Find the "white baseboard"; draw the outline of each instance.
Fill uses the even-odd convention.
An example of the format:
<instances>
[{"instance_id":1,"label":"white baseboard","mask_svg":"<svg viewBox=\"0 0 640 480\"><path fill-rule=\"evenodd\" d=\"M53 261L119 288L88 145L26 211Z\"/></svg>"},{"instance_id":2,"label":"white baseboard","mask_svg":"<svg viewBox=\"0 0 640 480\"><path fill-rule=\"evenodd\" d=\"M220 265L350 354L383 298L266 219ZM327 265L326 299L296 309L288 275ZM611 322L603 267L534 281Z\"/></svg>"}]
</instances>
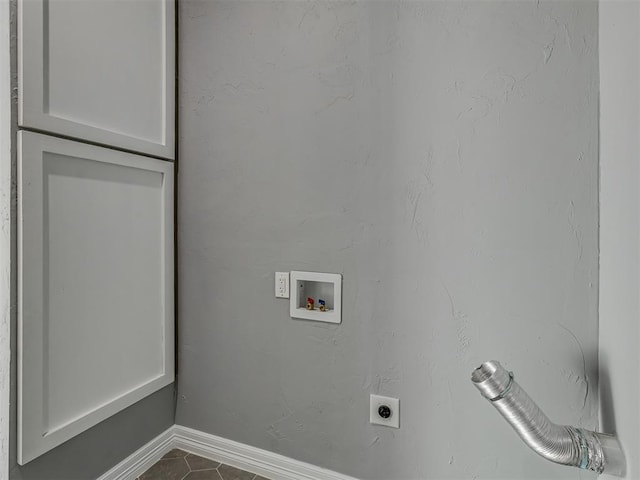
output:
<instances>
[{"instance_id":1,"label":"white baseboard","mask_svg":"<svg viewBox=\"0 0 640 480\"><path fill-rule=\"evenodd\" d=\"M266 477L272 480L358 480L348 476L264 450L186 427L174 425L99 478L98 480L133 480L156 462L166 453L172 449L177 448Z\"/></svg>"},{"instance_id":2,"label":"white baseboard","mask_svg":"<svg viewBox=\"0 0 640 480\"><path fill-rule=\"evenodd\" d=\"M172 449L173 437L173 426L172 426L108 471L96 480L132 480L136 478L157 462L162 456Z\"/></svg>"}]
</instances>

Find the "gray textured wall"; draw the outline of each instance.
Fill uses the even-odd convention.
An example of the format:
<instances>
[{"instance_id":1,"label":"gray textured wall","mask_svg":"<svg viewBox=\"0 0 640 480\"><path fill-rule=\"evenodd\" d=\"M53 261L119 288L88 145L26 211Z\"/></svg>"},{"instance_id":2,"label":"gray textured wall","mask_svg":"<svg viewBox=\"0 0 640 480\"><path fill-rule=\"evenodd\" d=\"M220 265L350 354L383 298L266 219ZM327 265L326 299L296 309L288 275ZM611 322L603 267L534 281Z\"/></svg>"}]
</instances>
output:
<instances>
[{"instance_id":1,"label":"gray textured wall","mask_svg":"<svg viewBox=\"0 0 640 480\"><path fill-rule=\"evenodd\" d=\"M546 463L528 450L469 382L471 370L486 359L500 359L554 421L594 428L597 424L598 59L596 2L322 2L204 1L184 0L180 10L180 156L179 190L180 370L177 422L365 479L472 478L580 478L578 470ZM343 273L343 323L337 326L289 319L287 302L273 297L273 272L297 269ZM400 431L368 425L369 393L398 396L403 406Z\"/></svg>"},{"instance_id":2,"label":"gray textured wall","mask_svg":"<svg viewBox=\"0 0 640 480\"><path fill-rule=\"evenodd\" d=\"M10 312L11 304L11 207L12 203L11 194L11 179L12 117L11 98L9 94L11 87L11 64L10 31L7 27L11 24L11 11L9 2L1 2L0 7L0 25L5 26L0 32L0 91L4 93L0 97L0 279L0 478L8 478L9 467L10 421L9 417L11 388L10 375L11 316Z\"/></svg>"},{"instance_id":3,"label":"gray textured wall","mask_svg":"<svg viewBox=\"0 0 640 480\"><path fill-rule=\"evenodd\" d=\"M600 418L603 431L617 433L626 456L627 467L626 478L632 480L640 479L640 390L639 386L640 368L638 343L640 310L638 295L640 288L640 198L638 190L640 147L638 132L640 128L640 3L608 0L599 4L600 111L600 295L599 300ZM603 476L602 480L615 478Z\"/></svg>"}]
</instances>

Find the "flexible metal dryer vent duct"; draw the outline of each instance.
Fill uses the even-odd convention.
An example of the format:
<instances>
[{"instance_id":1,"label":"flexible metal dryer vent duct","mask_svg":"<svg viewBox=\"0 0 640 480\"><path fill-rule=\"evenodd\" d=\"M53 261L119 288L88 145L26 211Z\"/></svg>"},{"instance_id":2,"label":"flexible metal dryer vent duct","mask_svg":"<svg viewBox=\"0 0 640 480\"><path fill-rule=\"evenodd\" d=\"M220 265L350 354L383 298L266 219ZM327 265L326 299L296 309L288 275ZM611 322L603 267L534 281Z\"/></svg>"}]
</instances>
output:
<instances>
[{"instance_id":1,"label":"flexible metal dryer vent duct","mask_svg":"<svg viewBox=\"0 0 640 480\"><path fill-rule=\"evenodd\" d=\"M488 361L473 371L471 381L501 414L530 448L543 457L556 463L623 477L625 469L625 459L616 436L599 433L570 426L557 425L551 422L514 379L513 374L504 369L498 361Z\"/></svg>"}]
</instances>

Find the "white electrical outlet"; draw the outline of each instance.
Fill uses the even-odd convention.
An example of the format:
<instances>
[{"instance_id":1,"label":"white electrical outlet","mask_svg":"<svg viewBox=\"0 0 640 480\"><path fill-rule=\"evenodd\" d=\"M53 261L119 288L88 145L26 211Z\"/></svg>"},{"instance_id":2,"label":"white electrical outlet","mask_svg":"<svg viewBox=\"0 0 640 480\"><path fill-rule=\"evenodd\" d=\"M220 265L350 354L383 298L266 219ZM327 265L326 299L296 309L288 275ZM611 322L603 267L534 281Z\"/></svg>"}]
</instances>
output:
<instances>
[{"instance_id":1,"label":"white electrical outlet","mask_svg":"<svg viewBox=\"0 0 640 480\"><path fill-rule=\"evenodd\" d=\"M275 272L275 298L289 298L290 295L289 290L289 272Z\"/></svg>"},{"instance_id":2,"label":"white electrical outlet","mask_svg":"<svg viewBox=\"0 0 640 480\"><path fill-rule=\"evenodd\" d=\"M399 422L400 418L399 398L387 397L372 394L370 397L370 423L394 428L400 428Z\"/></svg>"}]
</instances>

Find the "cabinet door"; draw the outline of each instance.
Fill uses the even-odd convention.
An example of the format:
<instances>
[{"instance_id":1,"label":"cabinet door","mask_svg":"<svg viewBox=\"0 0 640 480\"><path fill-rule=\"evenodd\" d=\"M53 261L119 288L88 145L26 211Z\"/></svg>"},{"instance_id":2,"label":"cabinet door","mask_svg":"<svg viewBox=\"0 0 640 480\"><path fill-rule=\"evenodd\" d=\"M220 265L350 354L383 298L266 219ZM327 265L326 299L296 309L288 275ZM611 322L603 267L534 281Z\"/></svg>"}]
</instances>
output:
<instances>
[{"instance_id":1,"label":"cabinet door","mask_svg":"<svg viewBox=\"0 0 640 480\"><path fill-rule=\"evenodd\" d=\"M45 131L170 159L174 158L175 13L173 0L128 0L124 1L102 0L21 0L18 5L19 25L18 45L19 59L19 126Z\"/></svg>"},{"instance_id":2,"label":"cabinet door","mask_svg":"<svg viewBox=\"0 0 640 480\"><path fill-rule=\"evenodd\" d=\"M172 382L174 378L173 163L28 132L20 132L18 168L19 195L18 228L18 463L23 464Z\"/></svg>"}]
</instances>

